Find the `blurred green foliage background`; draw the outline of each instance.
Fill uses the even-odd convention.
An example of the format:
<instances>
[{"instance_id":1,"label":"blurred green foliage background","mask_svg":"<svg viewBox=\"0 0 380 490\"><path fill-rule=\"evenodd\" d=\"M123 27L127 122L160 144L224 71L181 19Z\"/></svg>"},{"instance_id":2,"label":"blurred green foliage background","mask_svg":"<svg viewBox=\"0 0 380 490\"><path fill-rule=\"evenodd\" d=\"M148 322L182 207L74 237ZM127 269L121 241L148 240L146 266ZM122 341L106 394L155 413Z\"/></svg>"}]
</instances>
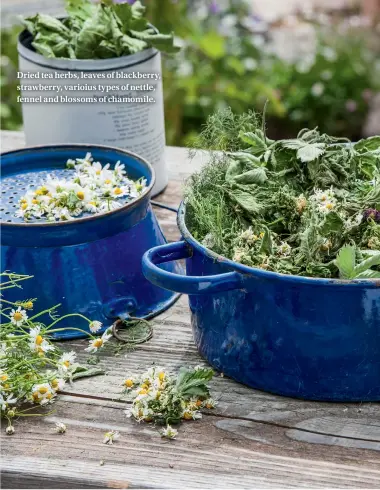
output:
<instances>
[{"instance_id":1,"label":"blurred green foliage background","mask_svg":"<svg viewBox=\"0 0 380 490\"><path fill-rule=\"evenodd\" d=\"M236 112L241 113L251 108L261 110L267 99L270 133L271 137L292 137L303 127L318 127L323 131L336 136L345 136L353 140L359 138L373 97L380 91L379 32L356 17L354 22L346 18L329 18L316 15L302 20L302 25L308 25L315 38L314 49L298 57L278 55L270 41L273 33L281 24L264 29L261 21L253 15L246 3L240 0L225 0L223 8L213 0L194 1L180 0L145 0L148 10L148 18L163 31L174 31L182 47L179 55L163 57L167 144L182 146L193 142L209 114L220 108L230 106ZM17 37L20 27L1 31L1 129L19 129L22 125L21 107L16 103Z\"/></svg>"}]
</instances>

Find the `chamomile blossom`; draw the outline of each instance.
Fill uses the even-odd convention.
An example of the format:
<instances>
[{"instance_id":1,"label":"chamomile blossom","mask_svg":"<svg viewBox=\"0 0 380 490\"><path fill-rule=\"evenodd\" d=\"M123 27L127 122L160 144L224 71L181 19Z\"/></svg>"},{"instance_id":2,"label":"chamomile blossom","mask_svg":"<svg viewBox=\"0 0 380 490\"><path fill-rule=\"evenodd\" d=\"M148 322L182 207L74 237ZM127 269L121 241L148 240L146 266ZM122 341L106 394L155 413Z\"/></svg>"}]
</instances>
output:
<instances>
[{"instance_id":1,"label":"chamomile blossom","mask_svg":"<svg viewBox=\"0 0 380 490\"><path fill-rule=\"evenodd\" d=\"M334 193L332 189L327 189L329 190L324 191L317 189L311 197L311 200L317 204L319 210L324 213L327 213L331 211L336 208L337 200Z\"/></svg>"},{"instance_id":2,"label":"chamomile blossom","mask_svg":"<svg viewBox=\"0 0 380 490\"><path fill-rule=\"evenodd\" d=\"M37 352L42 355L47 352L54 350L54 346L47 341L41 334L41 326L37 326L29 330L29 345L31 350Z\"/></svg>"},{"instance_id":3,"label":"chamomile blossom","mask_svg":"<svg viewBox=\"0 0 380 490\"><path fill-rule=\"evenodd\" d=\"M173 428L168 424L165 428L160 431L161 436L165 438L171 439L175 439L178 434L178 432L177 430Z\"/></svg>"},{"instance_id":4,"label":"chamomile blossom","mask_svg":"<svg viewBox=\"0 0 380 490\"><path fill-rule=\"evenodd\" d=\"M102 327L102 323L99 321L93 321L89 324L89 328L92 333L97 333Z\"/></svg>"},{"instance_id":5,"label":"chamomile blossom","mask_svg":"<svg viewBox=\"0 0 380 490\"><path fill-rule=\"evenodd\" d=\"M84 350L91 353L94 353L104 346L104 345L112 336L111 329L107 329L100 338L92 339L89 342L89 346Z\"/></svg>"},{"instance_id":6,"label":"chamomile blossom","mask_svg":"<svg viewBox=\"0 0 380 490\"><path fill-rule=\"evenodd\" d=\"M112 430L110 431L105 433L105 435L103 441L104 444L112 445L114 441L120 438L120 434L118 431Z\"/></svg>"},{"instance_id":7,"label":"chamomile blossom","mask_svg":"<svg viewBox=\"0 0 380 490\"><path fill-rule=\"evenodd\" d=\"M54 429L55 432L59 434L64 434L66 432L67 428L67 427L64 423L60 422L56 422Z\"/></svg>"},{"instance_id":8,"label":"chamomile blossom","mask_svg":"<svg viewBox=\"0 0 380 490\"><path fill-rule=\"evenodd\" d=\"M19 306L17 309L12 309L10 315L11 319L11 323L16 326L20 326L27 321L28 317L26 311Z\"/></svg>"},{"instance_id":9,"label":"chamomile blossom","mask_svg":"<svg viewBox=\"0 0 380 490\"><path fill-rule=\"evenodd\" d=\"M73 351L69 351L71 352L65 352L58 360L58 368L60 372L65 373L66 373L73 370L76 366L75 361L76 357L76 353Z\"/></svg>"},{"instance_id":10,"label":"chamomile blossom","mask_svg":"<svg viewBox=\"0 0 380 490\"><path fill-rule=\"evenodd\" d=\"M135 182L127 178L124 164L117 162L113 170L109 163L103 165L99 162L94 162L91 154L87 153L84 159L67 160L67 168L74 170L68 173L67 178L58 178L53 175L48 175L47 179L36 189L29 189L19 202L19 208L14 215L28 222L32 218L40 218L45 217L48 222L61 221L66 221L80 216L84 213L100 213L117 209L130 200L139 196L146 187L146 179L141 179Z\"/></svg>"},{"instance_id":11,"label":"chamomile blossom","mask_svg":"<svg viewBox=\"0 0 380 490\"><path fill-rule=\"evenodd\" d=\"M56 395L55 391L52 388L49 383L43 383L41 384L37 384L33 386L30 399L35 404L45 405L51 402Z\"/></svg>"}]
</instances>

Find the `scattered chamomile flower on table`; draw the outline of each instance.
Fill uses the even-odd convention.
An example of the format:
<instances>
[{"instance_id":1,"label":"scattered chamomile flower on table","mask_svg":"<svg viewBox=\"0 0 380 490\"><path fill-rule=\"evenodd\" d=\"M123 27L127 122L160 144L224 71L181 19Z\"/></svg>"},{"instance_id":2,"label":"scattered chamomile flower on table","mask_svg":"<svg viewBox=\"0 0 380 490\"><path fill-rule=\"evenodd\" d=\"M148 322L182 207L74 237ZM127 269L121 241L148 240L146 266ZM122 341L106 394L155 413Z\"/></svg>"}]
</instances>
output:
<instances>
[{"instance_id":1,"label":"scattered chamomile flower on table","mask_svg":"<svg viewBox=\"0 0 380 490\"><path fill-rule=\"evenodd\" d=\"M54 431L58 434L62 434L66 433L67 427L64 423L60 422L56 422L54 429Z\"/></svg>"},{"instance_id":2,"label":"scattered chamomile flower on table","mask_svg":"<svg viewBox=\"0 0 380 490\"><path fill-rule=\"evenodd\" d=\"M99 321L94 321L90 323L89 328L92 333L96 333L101 329L102 325L103 324Z\"/></svg>"},{"instance_id":3,"label":"scattered chamomile flower on table","mask_svg":"<svg viewBox=\"0 0 380 490\"><path fill-rule=\"evenodd\" d=\"M165 428L160 431L160 433L163 438L174 439L175 439L178 434L178 432L175 428L174 430L169 424Z\"/></svg>"},{"instance_id":4,"label":"scattered chamomile flower on table","mask_svg":"<svg viewBox=\"0 0 380 490\"><path fill-rule=\"evenodd\" d=\"M120 434L118 431L112 430L110 431L105 433L105 435L103 441L104 444L112 445L114 441L120 438Z\"/></svg>"},{"instance_id":5,"label":"scattered chamomile flower on table","mask_svg":"<svg viewBox=\"0 0 380 490\"><path fill-rule=\"evenodd\" d=\"M127 176L124 164L117 162L114 169L110 169L110 164L103 165L99 162L94 162L91 154L87 153L83 159L79 158L75 160L69 159L66 165L68 174L66 178L58 178L50 174L37 189L29 189L19 202L19 207L15 216L27 221L33 218L45 218L50 222L71 220L84 214L96 214L115 210L141 195L147 187L146 179L142 177L136 181L132 180ZM25 311L20 311L15 316L25 315Z\"/></svg>"},{"instance_id":6,"label":"scattered chamomile flower on table","mask_svg":"<svg viewBox=\"0 0 380 490\"><path fill-rule=\"evenodd\" d=\"M181 368L177 375L172 375L158 365L150 368L139 376L127 378L123 384L125 392L133 394L134 398L131 407L125 411L126 417L131 417L140 422L151 422L167 426L161 432L162 436L171 439L175 438L178 432L170 424L177 424L184 420L197 420L203 418L200 409L205 408L210 409L216 407L216 402L211 398L207 382L211 380L214 373L212 369L199 366L192 368Z\"/></svg>"}]
</instances>

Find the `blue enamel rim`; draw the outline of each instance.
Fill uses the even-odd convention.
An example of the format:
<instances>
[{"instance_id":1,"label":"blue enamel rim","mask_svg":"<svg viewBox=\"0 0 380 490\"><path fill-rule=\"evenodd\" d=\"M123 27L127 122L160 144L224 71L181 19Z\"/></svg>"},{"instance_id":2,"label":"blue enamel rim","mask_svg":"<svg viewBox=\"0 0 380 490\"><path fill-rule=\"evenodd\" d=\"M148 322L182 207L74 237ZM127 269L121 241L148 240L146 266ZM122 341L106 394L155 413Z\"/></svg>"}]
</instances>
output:
<instances>
[{"instance_id":1,"label":"blue enamel rim","mask_svg":"<svg viewBox=\"0 0 380 490\"><path fill-rule=\"evenodd\" d=\"M127 210L133 208L146 199L150 194L155 182L155 172L152 166L143 158L131 151L112 147L104 145L78 144L61 144L53 145L42 145L27 147L15 150L8 151L0 154L0 159L10 156L25 153L32 152L50 151L64 149L62 150L73 149L74 151L89 152L97 149L116 154L124 155L134 159L147 168L150 173L150 183L141 195L117 209L87 217L72 219L74 220L49 223L9 223L4 221L0 221L0 226L6 228L18 228L22 227L45 228L53 229L59 227L71 227L81 223L95 221L101 217L114 216L121 214Z\"/></svg>"},{"instance_id":2,"label":"blue enamel rim","mask_svg":"<svg viewBox=\"0 0 380 490\"><path fill-rule=\"evenodd\" d=\"M276 279L292 283L320 286L330 286L378 289L380 295L380 279L368 280L358 279L350 280L336 279L318 278L303 276L299 276L268 271L258 268L251 267L238 263L216 253L205 247L192 236L185 223L186 217L186 203L182 201L177 214L177 223L180 231L185 241L198 251L213 260L227 266L233 270L241 273L246 276L248 275L267 280L271 280ZM215 274L215 279L219 276Z\"/></svg>"}]
</instances>

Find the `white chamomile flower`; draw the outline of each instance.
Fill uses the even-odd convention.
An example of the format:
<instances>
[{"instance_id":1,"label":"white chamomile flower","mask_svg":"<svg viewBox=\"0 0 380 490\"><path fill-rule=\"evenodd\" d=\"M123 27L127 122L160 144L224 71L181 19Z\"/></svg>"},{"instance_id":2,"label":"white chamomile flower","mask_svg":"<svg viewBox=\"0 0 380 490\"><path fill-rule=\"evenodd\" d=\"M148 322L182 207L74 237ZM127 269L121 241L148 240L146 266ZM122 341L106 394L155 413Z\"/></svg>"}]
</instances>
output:
<instances>
[{"instance_id":1,"label":"white chamomile flower","mask_svg":"<svg viewBox=\"0 0 380 490\"><path fill-rule=\"evenodd\" d=\"M13 426L11 425L9 425L5 430L6 434L9 435L13 435L15 432L15 430Z\"/></svg>"},{"instance_id":2,"label":"white chamomile flower","mask_svg":"<svg viewBox=\"0 0 380 490\"><path fill-rule=\"evenodd\" d=\"M25 310L24 310L19 306L16 310L12 308L10 315L11 319L11 323L16 326L20 326L27 321L28 317L28 316Z\"/></svg>"},{"instance_id":3,"label":"white chamomile flower","mask_svg":"<svg viewBox=\"0 0 380 490\"><path fill-rule=\"evenodd\" d=\"M182 418L186 420L194 420L201 419L202 417L202 413L196 410L192 410L188 408L186 408L183 412L182 414Z\"/></svg>"},{"instance_id":4,"label":"white chamomile flower","mask_svg":"<svg viewBox=\"0 0 380 490\"><path fill-rule=\"evenodd\" d=\"M0 396L0 405L1 411L5 411L9 406L10 405L17 403L18 399L15 395L11 393L6 397L4 397L1 393Z\"/></svg>"},{"instance_id":5,"label":"white chamomile flower","mask_svg":"<svg viewBox=\"0 0 380 490\"><path fill-rule=\"evenodd\" d=\"M42 354L46 352L54 350L54 346L50 344L47 340L42 337L41 332L41 328L42 327L38 326L31 329L30 328L29 335L29 345L31 350L40 353L38 354Z\"/></svg>"},{"instance_id":6,"label":"white chamomile flower","mask_svg":"<svg viewBox=\"0 0 380 490\"><path fill-rule=\"evenodd\" d=\"M100 211L105 212L116 210L122 206L122 204L118 202L110 200L106 200L108 201L101 203L100 207Z\"/></svg>"},{"instance_id":7,"label":"white chamomile flower","mask_svg":"<svg viewBox=\"0 0 380 490\"><path fill-rule=\"evenodd\" d=\"M174 430L168 423L167 427L160 432L162 437L170 439L175 439L178 434L178 432L175 428Z\"/></svg>"},{"instance_id":8,"label":"white chamomile flower","mask_svg":"<svg viewBox=\"0 0 380 490\"><path fill-rule=\"evenodd\" d=\"M109 328L103 333L102 337L95 339L91 339L89 342L89 346L84 350L91 353L94 353L104 346L104 345L112 336L111 329Z\"/></svg>"},{"instance_id":9,"label":"white chamomile flower","mask_svg":"<svg viewBox=\"0 0 380 490\"><path fill-rule=\"evenodd\" d=\"M290 256L292 250L290 245L289 244L285 242L281 242L281 244L279 245L277 250L279 255L286 257Z\"/></svg>"},{"instance_id":10,"label":"white chamomile flower","mask_svg":"<svg viewBox=\"0 0 380 490\"><path fill-rule=\"evenodd\" d=\"M56 422L54 429L55 432L59 434L64 434L66 432L67 428L67 427L64 423L60 422Z\"/></svg>"},{"instance_id":11,"label":"white chamomile flower","mask_svg":"<svg viewBox=\"0 0 380 490\"><path fill-rule=\"evenodd\" d=\"M60 378L56 378L50 382L50 384L54 392L61 391L65 385L66 383L66 381L64 379Z\"/></svg>"},{"instance_id":12,"label":"white chamomile flower","mask_svg":"<svg viewBox=\"0 0 380 490\"><path fill-rule=\"evenodd\" d=\"M53 216L54 218L62 221L66 221L71 219L71 215L69 210L65 207L55 207L53 211Z\"/></svg>"},{"instance_id":13,"label":"white chamomile flower","mask_svg":"<svg viewBox=\"0 0 380 490\"><path fill-rule=\"evenodd\" d=\"M36 404L45 405L51 402L55 396L55 392L54 391L51 387L49 383L41 383L43 384L38 384L33 386L31 393L31 401Z\"/></svg>"},{"instance_id":14,"label":"white chamomile flower","mask_svg":"<svg viewBox=\"0 0 380 490\"><path fill-rule=\"evenodd\" d=\"M93 321L89 324L89 328L92 333L97 333L102 327L102 323L99 321Z\"/></svg>"},{"instance_id":15,"label":"white chamomile flower","mask_svg":"<svg viewBox=\"0 0 380 490\"><path fill-rule=\"evenodd\" d=\"M207 408L208 409L212 409L216 407L217 403L213 398L207 398L203 403L203 407Z\"/></svg>"},{"instance_id":16,"label":"white chamomile flower","mask_svg":"<svg viewBox=\"0 0 380 490\"><path fill-rule=\"evenodd\" d=\"M71 352L66 352L62 354L58 361L58 367L59 371L65 373L65 372L73 370L76 366L75 361L76 357L76 353L73 351L69 351Z\"/></svg>"},{"instance_id":17,"label":"white chamomile flower","mask_svg":"<svg viewBox=\"0 0 380 490\"><path fill-rule=\"evenodd\" d=\"M317 97L321 96L324 92L325 88L323 83L319 82L317 82L313 84L311 88L311 94L316 97Z\"/></svg>"},{"instance_id":18,"label":"white chamomile flower","mask_svg":"<svg viewBox=\"0 0 380 490\"><path fill-rule=\"evenodd\" d=\"M118 161L116 164L114 170L114 174L118 177L116 178L122 179L123 177L126 173L125 169L125 165Z\"/></svg>"},{"instance_id":19,"label":"white chamomile flower","mask_svg":"<svg viewBox=\"0 0 380 490\"><path fill-rule=\"evenodd\" d=\"M120 438L120 434L118 431L112 430L106 433L105 434L103 441L104 444L112 445L114 441Z\"/></svg>"}]
</instances>

